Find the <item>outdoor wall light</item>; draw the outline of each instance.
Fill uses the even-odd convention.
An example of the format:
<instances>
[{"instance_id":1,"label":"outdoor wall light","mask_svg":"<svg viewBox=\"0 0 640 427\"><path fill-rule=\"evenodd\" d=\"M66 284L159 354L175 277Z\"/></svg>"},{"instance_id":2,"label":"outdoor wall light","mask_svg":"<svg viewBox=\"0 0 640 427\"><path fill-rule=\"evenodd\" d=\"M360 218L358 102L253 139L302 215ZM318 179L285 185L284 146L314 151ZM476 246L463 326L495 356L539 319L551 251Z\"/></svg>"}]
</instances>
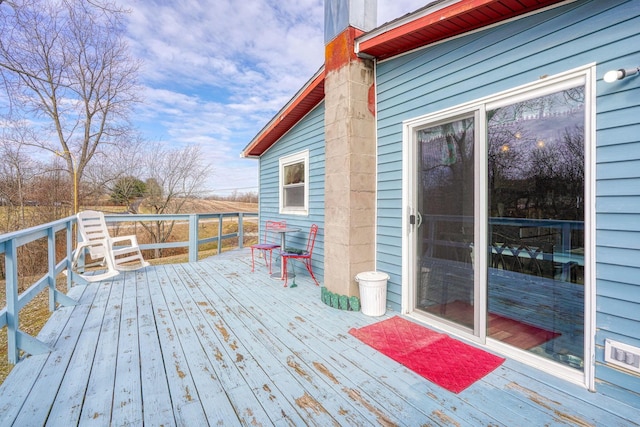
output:
<instances>
[{"instance_id":1,"label":"outdoor wall light","mask_svg":"<svg viewBox=\"0 0 640 427\"><path fill-rule=\"evenodd\" d=\"M604 82L611 83L620 80L624 79L625 77L634 75L640 72L640 66L635 68L627 69L621 69L608 71L604 76Z\"/></svg>"}]
</instances>

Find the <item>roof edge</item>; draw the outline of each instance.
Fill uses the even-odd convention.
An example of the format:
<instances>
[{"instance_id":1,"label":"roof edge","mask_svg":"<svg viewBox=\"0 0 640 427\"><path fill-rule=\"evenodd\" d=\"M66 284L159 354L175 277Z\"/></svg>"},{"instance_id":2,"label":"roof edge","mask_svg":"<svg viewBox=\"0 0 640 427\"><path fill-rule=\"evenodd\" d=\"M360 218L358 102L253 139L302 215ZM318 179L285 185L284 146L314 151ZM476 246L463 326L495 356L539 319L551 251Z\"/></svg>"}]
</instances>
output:
<instances>
[{"instance_id":1,"label":"roof edge","mask_svg":"<svg viewBox=\"0 0 640 427\"><path fill-rule=\"evenodd\" d=\"M462 17L477 10L490 7L501 0L437 0L415 11L361 35L355 39L355 54L360 57L370 57L379 61L419 48L470 32L486 28L561 5L571 3L577 0L537 0L533 3L520 4L521 10L514 10L510 14L490 16L474 24L468 24L466 28L446 29L435 36L429 36L422 40L416 40L416 33L424 30L442 26L442 23ZM241 158L259 158L274 144L322 101L325 97L324 88L326 68L326 63L314 75L268 123L260 131L241 152ZM391 44L405 38L405 45L398 47Z\"/></svg>"},{"instance_id":2,"label":"roof edge","mask_svg":"<svg viewBox=\"0 0 640 427\"><path fill-rule=\"evenodd\" d=\"M301 119L321 102L324 98L324 89L325 69L324 64L292 98L260 131L241 152L241 157L248 158L256 158L261 156L266 150L289 130Z\"/></svg>"},{"instance_id":3,"label":"roof edge","mask_svg":"<svg viewBox=\"0 0 640 427\"><path fill-rule=\"evenodd\" d=\"M412 22L462 1L463 0L442 0L438 2L433 2L413 12L408 13L400 17L386 23L360 36L356 40L356 54L360 43L365 42L376 37Z\"/></svg>"},{"instance_id":4,"label":"roof edge","mask_svg":"<svg viewBox=\"0 0 640 427\"><path fill-rule=\"evenodd\" d=\"M356 52L359 56L368 55L375 57L380 61L392 57L445 40L471 32L487 28L552 8L575 2L577 0L540 0L533 3L521 3L522 8L500 16L489 17L473 24L469 24L466 30L447 29L438 35L424 38L416 37L417 33L430 29L435 29L444 23L458 19L483 8L489 8L499 0L442 0L438 2L433 3L366 33L356 39ZM405 39L405 46L394 46L398 41Z\"/></svg>"}]
</instances>

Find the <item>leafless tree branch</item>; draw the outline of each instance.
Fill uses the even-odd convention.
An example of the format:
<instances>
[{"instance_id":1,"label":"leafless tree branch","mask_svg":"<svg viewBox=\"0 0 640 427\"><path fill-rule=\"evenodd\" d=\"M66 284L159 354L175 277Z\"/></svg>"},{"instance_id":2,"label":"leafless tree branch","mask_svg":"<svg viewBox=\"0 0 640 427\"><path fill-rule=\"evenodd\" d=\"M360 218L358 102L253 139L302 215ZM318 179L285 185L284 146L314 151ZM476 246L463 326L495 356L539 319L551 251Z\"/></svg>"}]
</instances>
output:
<instances>
[{"instance_id":1,"label":"leafless tree branch","mask_svg":"<svg viewBox=\"0 0 640 427\"><path fill-rule=\"evenodd\" d=\"M124 15L126 11L110 1L54 0L23 0L10 3L13 8L0 11L0 77L12 106L31 119L33 127L38 129L37 135L29 144L60 155L65 160L69 174L76 172L77 180L81 180L88 163L108 145L116 145L127 139L132 132L128 117L133 105L139 101L137 78L140 62L130 56L124 36Z\"/></svg>"}]
</instances>

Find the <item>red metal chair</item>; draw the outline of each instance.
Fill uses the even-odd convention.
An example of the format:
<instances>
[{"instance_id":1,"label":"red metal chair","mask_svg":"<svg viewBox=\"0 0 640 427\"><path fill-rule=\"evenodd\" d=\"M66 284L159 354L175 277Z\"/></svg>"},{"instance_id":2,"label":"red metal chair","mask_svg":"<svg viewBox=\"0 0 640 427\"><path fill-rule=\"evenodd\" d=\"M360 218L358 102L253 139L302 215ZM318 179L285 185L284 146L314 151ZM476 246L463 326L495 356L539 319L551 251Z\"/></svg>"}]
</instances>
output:
<instances>
[{"instance_id":1,"label":"red metal chair","mask_svg":"<svg viewBox=\"0 0 640 427\"><path fill-rule=\"evenodd\" d=\"M282 262L283 263L282 267L284 271L284 278L285 282L284 286L287 287L288 275L287 262L290 260L301 260L315 282L317 286L320 286L312 271L312 255L318 230L318 226L314 223L310 228L306 249L304 250L297 250L290 248L286 248L281 252Z\"/></svg>"},{"instance_id":2,"label":"red metal chair","mask_svg":"<svg viewBox=\"0 0 640 427\"><path fill-rule=\"evenodd\" d=\"M281 247L280 242L278 239L278 235L273 231L279 229L286 228L286 221L278 221L266 220L265 225L262 243L259 243L251 246L252 266L252 272L254 272L254 250L259 250L264 254L265 262L269 270L270 275L272 272L272 253L274 249L278 249ZM269 257L267 260L267 251L269 253Z\"/></svg>"}]
</instances>

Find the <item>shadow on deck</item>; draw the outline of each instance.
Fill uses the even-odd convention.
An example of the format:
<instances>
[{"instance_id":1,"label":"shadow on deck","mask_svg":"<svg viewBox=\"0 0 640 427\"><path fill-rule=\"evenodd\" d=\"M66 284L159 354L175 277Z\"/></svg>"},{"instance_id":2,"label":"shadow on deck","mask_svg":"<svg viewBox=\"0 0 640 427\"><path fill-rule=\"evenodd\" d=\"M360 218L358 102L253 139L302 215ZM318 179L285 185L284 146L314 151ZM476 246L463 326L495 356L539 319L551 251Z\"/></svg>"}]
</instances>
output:
<instances>
[{"instance_id":1,"label":"shadow on deck","mask_svg":"<svg viewBox=\"0 0 640 427\"><path fill-rule=\"evenodd\" d=\"M197 263L157 266L116 276L113 280L74 288L72 296L80 302L77 306L57 310L38 337L52 347L52 353L29 357L18 364L0 389L0 425L146 425L150 426L253 425L507 425L634 425L635 411L567 383L552 377L511 360L458 395L447 391L417 375L349 335L347 330L382 320L331 308L320 302L320 292L305 272L296 277L298 288L283 288L280 280L269 278L263 265L251 274L249 251L234 251Z\"/></svg>"}]
</instances>

